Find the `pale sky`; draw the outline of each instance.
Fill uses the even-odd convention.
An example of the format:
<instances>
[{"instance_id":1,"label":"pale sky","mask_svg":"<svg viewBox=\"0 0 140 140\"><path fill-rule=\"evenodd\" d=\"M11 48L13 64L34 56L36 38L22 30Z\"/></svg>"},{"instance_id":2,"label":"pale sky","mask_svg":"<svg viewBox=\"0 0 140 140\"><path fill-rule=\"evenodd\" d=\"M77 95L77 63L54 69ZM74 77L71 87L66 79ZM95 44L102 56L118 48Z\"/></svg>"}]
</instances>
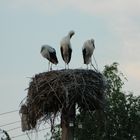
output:
<instances>
[{"instance_id":1,"label":"pale sky","mask_svg":"<svg viewBox=\"0 0 140 140\"><path fill-rule=\"evenodd\" d=\"M28 86L30 80L29 78L38 73L47 71L48 67L48 62L40 54L41 45L48 44L56 49L59 62L58 66L52 67L55 69L60 69L64 68L64 63L62 60L60 53L60 41L70 30L74 30L75 34L72 39L71 42L73 50L72 58L70 64L70 68L87 68L83 64L81 48L85 40L94 38L96 48L94 54L100 71L102 71L105 65L115 62L119 62L119 70L127 77L128 81L125 82L126 85L124 89L127 91L133 91L135 95L140 95L140 85L139 87L140 79L140 46L139 48L140 40L140 0L73 0L0 0L0 49L1 47L0 56L0 62L1 66L0 71L1 76L0 81L0 113L19 109L20 102L28 94L25 90ZM18 112L0 116L0 126L6 123L10 123L19 120ZM20 130L16 129L15 131L8 131L11 137L18 134L22 134ZM8 126L2 128L8 130L15 127L20 126L19 122L16 126ZM15 139L24 140L29 139L26 137L19 137ZM38 139L40 138L38 133Z\"/></svg>"}]
</instances>

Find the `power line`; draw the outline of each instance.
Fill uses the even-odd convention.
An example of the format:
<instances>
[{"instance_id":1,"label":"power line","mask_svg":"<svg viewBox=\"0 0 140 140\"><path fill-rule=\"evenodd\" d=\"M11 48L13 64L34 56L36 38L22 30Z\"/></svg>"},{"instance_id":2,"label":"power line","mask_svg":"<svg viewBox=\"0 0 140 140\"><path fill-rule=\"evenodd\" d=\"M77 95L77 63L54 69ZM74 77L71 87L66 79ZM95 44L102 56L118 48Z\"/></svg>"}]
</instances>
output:
<instances>
[{"instance_id":1,"label":"power line","mask_svg":"<svg viewBox=\"0 0 140 140\"><path fill-rule=\"evenodd\" d=\"M20 126L10 129L5 131L7 131L7 132L15 130L21 128Z\"/></svg>"},{"instance_id":2,"label":"power line","mask_svg":"<svg viewBox=\"0 0 140 140\"><path fill-rule=\"evenodd\" d=\"M11 110L13 111L9 111L1 113L0 112L0 116L13 113L18 111L20 110ZM20 121L21 120L17 121L5 124L2 124L0 127L2 127L6 126L20 122ZM28 135L26 134L19 134L21 135L16 135L10 138L12 139L23 136ZM7 131L7 132L15 130L21 128L21 126L13 128L5 131ZM46 128L38 130L36 132L40 132L47 129L50 129L51 127L47 128ZM27 133L30 134L35 133L35 132L31 132Z\"/></svg>"},{"instance_id":3,"label":"power line","mask_svg":"<svg viewBox=\"0 0 140 140\"><path fill-rule=\"evenodd\" d=\"M26 135L27 134L21 134L19 135L18 135L11 137L11 139L19 137Z\"/></svg>"},{"instance_id":4,"label":"power line","mask_svg":"<svg viewBox=\"0 0 140 140\"><path fill-rule=\"evenodd\" d=\"M0 116L12 113L19 111L20 110L12 110L14 111L5 112L0 114Z\"/></svg>"},{"instance_id":5,"label":"power line","mask_svg":"<svg viewBox=\"0 0 140 140\"><path fill-rule=\"evenodd\" d=\"M27 134L19 134L21 135L16 135L11 137L11 139L15 139L15 138L27 135ZM50 129L52 127L48 127L48 128L41 129L36 131L37 132L40 132L44 130ZM32 131L32 132L27 133L29 134L36 133Z\"/></svg>"},{"instance_id":6,"label":"power line","mask_svg":"<svg viewBox=\"0 0 140 140\"><path fill-rule=\"evenodd\" d=\"M2 127L14 124L22 121L19 121L21 120L17 121L5 124L1 125L0 126L1 127Z\"/></svg>"}]
</instances>

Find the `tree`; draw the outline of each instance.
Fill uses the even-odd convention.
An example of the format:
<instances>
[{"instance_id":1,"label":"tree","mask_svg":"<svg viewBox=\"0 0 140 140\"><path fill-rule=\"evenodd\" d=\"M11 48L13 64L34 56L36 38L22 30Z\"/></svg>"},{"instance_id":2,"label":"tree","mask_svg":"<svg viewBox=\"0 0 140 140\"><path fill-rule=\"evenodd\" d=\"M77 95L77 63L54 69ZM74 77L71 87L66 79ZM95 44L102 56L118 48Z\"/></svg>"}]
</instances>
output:
<instances>
[{"instance_id":1,"label":"tree","mask_svg":"<svg viewBox=\"0 0 140 140\"><path fill-rule=\"evenodd\" d=\"M103 72L108 82L107 94L107 98L106 119L107 123L106 128L106 137L107 139L122 140L127 140L131 139L132 140L137 138L136 133L137 129L140 125L138 120L140 120L140 116L137 113L139 109L140 111L140 97L136 97L131 94L126 95L124 91L122 89L123 84L124 84L121 78L121 77L125 78L122 73L119 72L117 66L119 65L116 63L114 63L110 66L105 66L105 68Z\"/></svg>"}]
</instances>

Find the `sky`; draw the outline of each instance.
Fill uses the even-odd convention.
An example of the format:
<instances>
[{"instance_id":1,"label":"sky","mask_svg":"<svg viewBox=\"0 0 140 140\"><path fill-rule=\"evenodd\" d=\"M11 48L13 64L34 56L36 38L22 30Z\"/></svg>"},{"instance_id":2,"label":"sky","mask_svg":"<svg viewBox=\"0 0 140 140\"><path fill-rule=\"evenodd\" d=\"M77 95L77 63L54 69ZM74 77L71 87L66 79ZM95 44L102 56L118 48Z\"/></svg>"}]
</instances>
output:
<instances>
[{"instance_id":1,"label":"sky","mask_svg":"<svg viewBox=\"0 0 140 140\"><path fill-rule=\"evenodd\" d=\"M125 85L124 89L126 92L131 91L136 95L140 95L140 85L139 87L140 79L140 46L139 48L140 40L140 0L75 0L4 0L0 0L0 66L0 104L1 102L0 110L0 114L5 112L14 111L16 112L0 115L0 126L4 124L14 122L20 120L19 113L14 110L19 110L21 101L27 96L27 90L24 90L29 87L30 77L34 76L34 75L48 70L48 62L40 55L40 49L42 45L47 44L55 48L57 53L59 64L52 69L64 69L64 63L61 57L60 50L60 41L70 30L74 30L76 34L72 37L71 41L73 52L71 61L69 67L73 69L76 68L86 68L83 63L82 52L82 46L85 41L94 37L95 43L95 47L94 55L100 71L103 71L105 65L110 65L114 62L119 62L119 70L126 76L128 81L125 81ZM20 129L16 129L8 133L12 136L10 137L18 135L23 134ZM3 129L8 130L21 126L18 122L15 127L10 125L3 127ZM28 137L22 136L14 139L24 140L28 139ZM39 140L40 135L38 135Z\"/></svg>"}]
</instances>

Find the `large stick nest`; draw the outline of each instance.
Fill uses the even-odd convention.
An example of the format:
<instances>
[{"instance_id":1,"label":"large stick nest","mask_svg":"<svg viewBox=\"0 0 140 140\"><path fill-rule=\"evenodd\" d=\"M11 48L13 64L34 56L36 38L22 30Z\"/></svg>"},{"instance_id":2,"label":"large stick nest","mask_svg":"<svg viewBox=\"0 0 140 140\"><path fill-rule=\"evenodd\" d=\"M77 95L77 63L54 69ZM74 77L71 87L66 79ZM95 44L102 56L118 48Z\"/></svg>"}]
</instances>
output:
<instances>
[{"instance_id":1,"label":"large stick nest","mask_svg":"<svg viewBox=\"0 0 140 140\"><path fill-rule=\"evenodd\" d=\"M61 111L59 110L67 109L71 108L72 105L77 104L80 109L92 111L96 109L103 109L104 107L104 96L105 84L104 79L101 73L90 70L77 69L73 70L69 69L70 70L63 70L53 71L36 74L32 79L29 85L27 99L26 98L26 102L21 108L21 113L23 114L27 114L28 116L28 123L31 128L27 129L35 128L37 120L38 120L45 115L47 116L48 114L52 113L56 114L57 113Z\"/></svg>"}]
</instances>

